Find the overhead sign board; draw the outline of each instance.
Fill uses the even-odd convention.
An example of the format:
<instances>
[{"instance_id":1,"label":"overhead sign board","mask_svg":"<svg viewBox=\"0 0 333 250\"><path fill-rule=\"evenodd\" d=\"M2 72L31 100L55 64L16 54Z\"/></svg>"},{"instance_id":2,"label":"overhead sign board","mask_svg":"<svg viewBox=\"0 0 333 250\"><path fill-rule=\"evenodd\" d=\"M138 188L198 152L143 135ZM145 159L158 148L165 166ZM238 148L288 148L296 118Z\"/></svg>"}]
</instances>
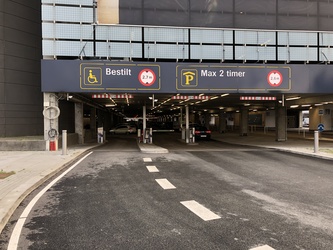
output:
<instances>
[{"instance_id":1,"label":"overhead sign board","mask_svg":"<svg viewBox=\"0 0 333 250\"><path fill-rule=\"evenodd\" d=\"M202 64L180 63L147 63L100 61L64 60L42 60L42 92L99 93L170 93L192 95L218 93L236 93L273 94L296 93L333 93L333 86L330 81L333 77L333 72L330 65L268 65L258 64L254 65L234 64Z\"/></svg>"},{"instance_id":2,"label":"overhead sign board","mask_svg":"<svg viewBox=\"0 0 333 250\"><path fill-rule=\"evenodd\" d=\"M290 67L277 67L274 71L270 68L263 66L243 66L206 65L176 65L176 90L191 90L212 91L236 91L240 89L255 91L265 91L269 89L284 91L289 91L291 88ZM273 71L280 77L278 81L274 80ZM276 82L279 84L272 84L272 82ZM282 79L284 74L284 82ZM269 78L269 82L265 81Z\"/></svg>"}]
</instances>

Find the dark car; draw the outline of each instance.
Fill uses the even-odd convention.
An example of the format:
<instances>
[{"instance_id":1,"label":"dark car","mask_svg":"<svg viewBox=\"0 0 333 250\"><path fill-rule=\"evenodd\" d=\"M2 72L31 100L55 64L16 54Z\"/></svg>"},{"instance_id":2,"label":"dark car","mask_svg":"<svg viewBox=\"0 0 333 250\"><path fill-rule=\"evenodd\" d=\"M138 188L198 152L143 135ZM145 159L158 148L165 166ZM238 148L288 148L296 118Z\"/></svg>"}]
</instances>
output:
<instances>
[{"instance_id":1,"label":"dark car","mask_svg":"<svg viewBox=\"0 0 333 250\"><path fill-rule=\"evenodd\" d=\"M196 126L198 125L194 126L189 128L192 129L194 127L195 131L194 130L195 135L195 139L211 139L211 131L209 130L204 126Z\"/></svg>"}]
</instances>

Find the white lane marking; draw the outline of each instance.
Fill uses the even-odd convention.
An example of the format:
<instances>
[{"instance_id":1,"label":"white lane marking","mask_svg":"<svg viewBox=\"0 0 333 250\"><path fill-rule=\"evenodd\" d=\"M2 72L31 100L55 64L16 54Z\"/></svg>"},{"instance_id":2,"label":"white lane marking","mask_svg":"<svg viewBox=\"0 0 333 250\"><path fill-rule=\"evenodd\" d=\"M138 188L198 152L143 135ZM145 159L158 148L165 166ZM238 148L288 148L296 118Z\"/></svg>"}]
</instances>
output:
<instances>
[{"instance_id":1,"label":"white lane marking","mask_svg":"<svg viewBox=\"0 0 333 250\"><path fill-rule=\"evenodd\" d=\"M158 184L164 189L174 189L177 188L166 179L155 179Z\"/></svg>"},{"instance_id":2,"label":"white lane marking","mask_svg":"<svg viewBox=\"0 0 333 250\"><path fill-rule=\"evenodd\" d=\"M149 172L159 172L159 171L156 166L146 166L146 168L147 168Z\"/></svg>"},{"instance_id":3,"label":"white lane marking","mask_svg":"<svg viewBox=\"0 0 333 250\"><path fill-rule=\"evenodd\" d=\"M262 246L249 249L251 250L275 250L275 249L267 245Z\"/></svg>"},{"instance_id":4,"label":"white lane marking","mask_svg":"<svg viewBox=\"0 0 333 250\"><path fill-rule=\"evenodd\" d=\"M179 202L186 207L191 211L202 219L206 221L217 219L218 219L222 218L216 214L212 212L208 209L194 200L189 200L191 201L185 201Z\"/></svg>"},{"instance_id":5,"label":"white lane marking","mask_svg":"<svg viewBox=\"0 0 333 250\"><path fill-rule=\"evenodd\" d=\"M150 158L143 158L143 161L146 162L152 162L152 159Z\"/></svg>"},{"instance_id":6,"label":"white lane marking","mask_svg":"<svg viewBox=\"0 0 333 250\"><path fill-rule=\"evenodd\" d=\"M21 215L16 224L14 228L9 241L7 250L17 250L18 245L21 232L26 219L34 206L43 195L49 189L57 182L69 172L73 169L79 164L93 152L91 152L85 156L64 172L51 182L33 198L28 205L24 210Z\"/></svg>"}]
</instances>

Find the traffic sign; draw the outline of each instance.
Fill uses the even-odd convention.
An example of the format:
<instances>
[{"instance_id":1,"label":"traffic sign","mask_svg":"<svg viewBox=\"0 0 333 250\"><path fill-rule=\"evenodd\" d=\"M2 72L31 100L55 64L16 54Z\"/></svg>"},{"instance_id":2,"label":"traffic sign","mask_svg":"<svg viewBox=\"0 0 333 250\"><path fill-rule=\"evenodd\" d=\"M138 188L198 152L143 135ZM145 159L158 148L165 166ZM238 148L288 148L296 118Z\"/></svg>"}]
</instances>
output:
<instances>
[{"instance_id":1,"label":"traffic sign","mask_svg":"<svg viewBox=\"0 0 333 250\"><path fill-rule=\"evenodd\" d=\"M149 86L153 85L156 79L156 76L153 70L149 69L146 68L146 69L141 70L138 76L138 78L140 82L143 86Z\"/></svg>"},{"instance_id":2,"label":"traffic sign","mask_svg":"<svg viewBox=\"0 0 333 250\"><path fill-rule=\"evenodd\" d=\"M270 71L267 76L267 80L270 86L275 87L276 87L280 86L283 81L283 77L281 73L279 71L275 70L271 71Z\"/></svg>"},{"instance_id":3,"label":"traffic sign","mask_svg":"<svg viewBox=\"0 0 333 250\"><path fill-rule=\"evenodd\" d=\"M317 130L320 132L324 131L324 124L318 124Z\"/></svg>"}]
</instances>

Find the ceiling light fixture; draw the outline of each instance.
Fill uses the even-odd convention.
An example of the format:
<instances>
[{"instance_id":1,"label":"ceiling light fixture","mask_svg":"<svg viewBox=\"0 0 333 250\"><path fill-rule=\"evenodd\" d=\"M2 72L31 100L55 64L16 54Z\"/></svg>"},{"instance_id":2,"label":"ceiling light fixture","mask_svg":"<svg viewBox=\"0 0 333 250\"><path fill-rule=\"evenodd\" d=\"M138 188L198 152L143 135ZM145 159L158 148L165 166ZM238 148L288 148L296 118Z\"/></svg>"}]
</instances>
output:
<instances>
[{"instance_id":1,"label":"ceiling light fixture","mask_svg":"<svg viewBox=\"0 0 333 250\"><path fill-rule=\"evenodd\" d=\"M301 98L300 96L295 96L297 97L292 97L284 99L287 101L293 100L297 100Z\"/></svg>"}]
</instances>

